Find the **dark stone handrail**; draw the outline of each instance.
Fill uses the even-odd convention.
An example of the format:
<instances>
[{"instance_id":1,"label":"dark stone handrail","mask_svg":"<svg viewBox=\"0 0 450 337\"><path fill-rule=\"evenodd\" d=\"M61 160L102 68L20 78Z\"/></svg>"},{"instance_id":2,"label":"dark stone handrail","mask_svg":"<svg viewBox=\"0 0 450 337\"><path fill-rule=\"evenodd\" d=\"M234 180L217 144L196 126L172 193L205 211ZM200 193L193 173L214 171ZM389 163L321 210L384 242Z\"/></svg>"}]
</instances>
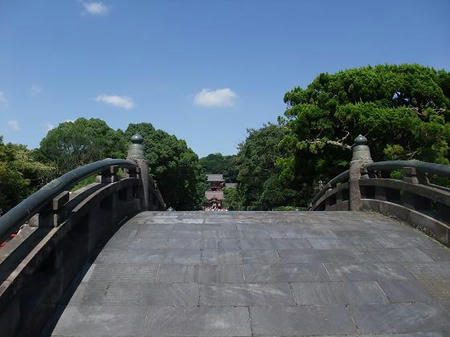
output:
<instances>
[{"instance_id":1,"label":"dark stone handrail","mask_svg":"<svg viewBox=\"0 0 450 337\"><path fill-rule=\"evenodd\" d=\"M313 198L310 204L313 205L326 193L326 191L331 189L335 187L337 183L347 181L349 177L349 170L346 170L330 180Z\"/></svg>"},{"instance_id":2,"label":"dark stone handrail","mask_svg":"<svg viewBox=\"0 0 450 337\"><path fill-rule=\"evenodd\" d=\"M139 213L146 210L143 197L143 185L139 172L129 169L121 179L114 174L117 170L117 165L112 165L109 170L104 170L97 177L97 181L72 193L65 190L49 201L30 221L29 225L22 226L19 232L0 249L0 336L39 336L41 330L58 308L65 303L64 297L66 291L77 280L77 276L125 221Z\"/></svg>"},{"instance_id":3,"label":"dark stone handrail","mask_svg":"<svg viewBox=\"0 0 450 337\"><path fill-rule=\"evenodd\" d=\"M371 163L363 166L369 170L388 171L399 169L402 169L406 167L411 167L422 173L434 174L445 177L450 177L450 165L447 165L432 163L425 162L417 160L399 160L397 161L384 161Z\"/></svg>"},{"instance_id":4,"label":"dark stone handrail","mask_svg":"<svg viewBox=\"0 0 450 337\"><path fill-rule=\"evenodd\" d=\"M309 210L314 211L327 210L331 211L346 210L376 211L399 219L423 231L445 245L450 246L450 188L430 183L429 175L450 178L450 166L414 160L371 162L367 146L367 159L363 162L357 158L352 160L350 170L344 172L332 179L316 194L309 206ZM403 179L393 179L387 174L378 174L383 172L389 172L396 170L403 170Z\"/></svg>"},{"instance_id":5,"label":"dark stone handrail","mask_svg":"<svg viewBox=\"0 0 450 337\"><path fill-rule=\"evenodd\" d=\"M75 169L50 182L37 191L10 210L0 218L0 239L7 234L7 233L21 225L37 213L50 202L55 197L62 192L68 189L76 183L85 178L97 172L109 169L112 166L130 169L136 169L136 163L130 160L118 159L105 159L82 166Z\"/></svg>"},{"instance_id":6,"label":"dark stone handrail","mask_svg":"<svg viewBox=\"0 0 450 337\"><path fill-rule=\"evenodd\" d=\"M165 210L165 204L157 185L150 176L142 145L142 136L136 135L131 138L132 143L128 152L128 159L104 159L75 169L54 180L23 201L0 218L0 241L9 234L13 234L3 242L0 252L0 336L38 336L43 327L65 301L66 292L76 283L79 275L108 240L121 226L126 220L143 211ZM70 193L71 187L81 180L96 174L95 182ZM118 174L118 169L123 169L123 175Z\"/></svg>"},{"instance_id":7,"label":"dark stone handrail","mask_svg":"<svg viewBox=\"0 0 450 337\"><path fill-rule=\"evenodd\" d=\"M396 161L388 161L374 162L363 165L361 169L371 171L390 171L407 168L413 168L423 174L434 174L443 177L450 178L450 165L439 164L420 161L418 160L398 160ZM310 203L309 208L310 210L314 210L316 202L328 191L336 187L336 183L348 181L349 177L349 170L346 170L330 180L313 198ZM437 185L429 184L431 187L447 189L438 185Z\"/></svg>"}]
</instances>

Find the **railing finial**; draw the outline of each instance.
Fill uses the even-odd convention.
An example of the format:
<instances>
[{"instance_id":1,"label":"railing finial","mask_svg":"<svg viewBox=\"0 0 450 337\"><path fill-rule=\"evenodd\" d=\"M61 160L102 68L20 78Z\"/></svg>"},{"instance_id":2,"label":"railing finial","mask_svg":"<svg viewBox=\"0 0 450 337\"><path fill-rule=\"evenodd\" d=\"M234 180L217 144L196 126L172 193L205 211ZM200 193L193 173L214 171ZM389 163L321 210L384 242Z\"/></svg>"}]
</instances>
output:
<instances>
[{"instance_id":1,"label":"railing finial","mask_svg":"<svg viewBox=\"0 0 450 337\"><path fill-rule=\"evenodd\" d=\"M372 160L369 146L367 144L368 142L366 137L360 134L356 137L355 141L355 145L353 147L353 154L352 159L350 164L349 175L349 202L350 210L355 211L359 211L361 207L361 193L359 183L360 178L361 180L361 168L366 164L373 162Z\"/></svg>"},{"instance_id":2,"label":"railing finial","mask_svg":"<svg viewBox=\"0 0 450 337\"><path fill-rule=\"evenodd\" d=\"M367 141L368 142L366 137L360 134L355 138L354 142L355 140L355 145L367 145Z\"/></svg>"},{"instance_id":3,"label":"railing finial","mask_svg":"<svg viewBox=\"0 0 450 337\"><path fill-rule=\"evenodd\" d=\"M133 135L130 139L132 143L129 147L127 157L127 159L132 160L145 160L143 138L139 133Z\"/></svg>"},{"instance_id":4,"label":"railing finial","mask_svg":"<svg viewBox=\"0 0 450 337\"><path fill-rule=\"evenodd\" d=\"M131 142L134 144L142 144L143 142L143 137L138 133L134 134L131 138Z\"/></svg>"},{"instance_id":5,"label":"railing finial","mask_svg":"<svg viewBox=\"0 0 450 337\"><path fill-rule=\"evenodd\" d=\"M355 161L364 161L365 163L370 162L372 162L372 160L369 146L367 145L368 141L366 137L360 134L355 139L355 144L353 147L353 153L352 162Z\"/></svg>"},{"instance_id":6,"label":"railing finial","mask_svg":"<svg viewBox=\"0 0 450 337\"><path fill-rule=\"evenodd\" d=\"M130 139L132 143L129 147L127 157L127 159L135 161L140 170L140 174L142 182L143 188L143 207L145 210L149 209L149 180L148 175L149 173L147 160L146 160L144 151L143 138L140 134L136 133Z\"/></svg>"}]
</instances>

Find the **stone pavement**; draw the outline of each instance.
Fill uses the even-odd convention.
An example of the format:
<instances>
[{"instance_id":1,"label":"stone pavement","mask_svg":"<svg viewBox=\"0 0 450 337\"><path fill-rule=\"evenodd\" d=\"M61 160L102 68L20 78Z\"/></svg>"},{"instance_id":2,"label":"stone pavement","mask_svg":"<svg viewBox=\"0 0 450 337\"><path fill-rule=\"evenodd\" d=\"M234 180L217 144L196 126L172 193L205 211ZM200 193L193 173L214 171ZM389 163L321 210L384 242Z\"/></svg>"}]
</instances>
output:
<instances>
[{"instance_id":1,"label":"stone pavement","mask_svg":"<svg viewBox=\"0 0 450 337\"><path fill-rule=\"evenodd\" d=\"M53 336L322 336L358 336L435 337L450 336L450 250L444 247L413 228L377 214L344 212L230 212L226 213L184 212L143 212L126 223L107 244L87 271L66 305L61 305L61 311L49 333Z\"/></svg>"}]
</instances>

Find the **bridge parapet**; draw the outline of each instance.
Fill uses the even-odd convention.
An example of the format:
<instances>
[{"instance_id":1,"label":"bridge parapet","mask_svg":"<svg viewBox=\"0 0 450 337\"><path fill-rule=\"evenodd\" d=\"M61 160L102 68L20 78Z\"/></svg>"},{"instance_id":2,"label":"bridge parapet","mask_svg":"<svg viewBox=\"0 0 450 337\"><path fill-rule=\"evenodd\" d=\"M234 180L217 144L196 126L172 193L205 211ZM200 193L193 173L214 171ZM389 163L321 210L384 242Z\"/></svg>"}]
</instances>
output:
<instances>
[{"instance_id":1,"label":"bridge parapet","mask_svg":"<svg viewBox=\"0 0 450 337\"><path fill-rule=\"evenodd\" d=\"M437 176L444 179L450 179L450 166L413 160L371 162L370 153L367 156L368 146L362 158L355 152L361 150L361 145L366 145L367 140L359 136L354 147L354 156L349 170L345 171L329 181L313 199L308 210L314 211L329 210L352 210L375 211L398 218L423 231L446 245L450 247L450 188L436 184L430 183L429 176ZM390 176L394 170L403 177L397 180Z\"/></svg>"},{"instance_id":2,"label":"bridge parapet","mask_svg":"<svg viewBox=\"0 0 450 337\"><path fill-rule=\"evenodd\" d=\"M80 167L54 180L32 195L0 218L0 239L14 235L0 251L0 334L7 336L36 336L60 302L65 290L83 266L127 219L144 210L161 210L166 208L157 186L149 176L145 161L135 161L132 155L128 157L132 160L114 159L106 159ZM96 182L73 192L69 192L71 186L92 174L97 174ZM129 148L135 148L135 143Z\"/></svg>"}]
</instances>

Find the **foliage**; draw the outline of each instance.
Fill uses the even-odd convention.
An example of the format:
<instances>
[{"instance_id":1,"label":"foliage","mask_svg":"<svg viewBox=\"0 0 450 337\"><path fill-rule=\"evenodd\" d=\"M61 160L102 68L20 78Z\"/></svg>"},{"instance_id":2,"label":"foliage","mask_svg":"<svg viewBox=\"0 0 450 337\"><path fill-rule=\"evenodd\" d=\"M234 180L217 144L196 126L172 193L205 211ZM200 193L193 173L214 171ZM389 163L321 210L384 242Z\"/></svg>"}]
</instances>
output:
<instances>
[{"instance_id":1,"label":"foliage","mask_svg":"<svg viewBox=\"0 0 450 337\"><path fill-rule=\"evenodd\" d=\"M249 210L268 210L278 206L290 205L294 203L297 196L297 192L290 188L280 178L280 172L276 164L277 160L281 154L279 147L280 141L290 133L288 128L276 125L270 124L258 130L248 129L248 136L246 140L239 145L238 162L239 173L238 176L238 191L242 207Z\"/></svg>"},{"instance_id":2,"label":"foliage","mask_svg":"<svg viewBox=\"0 0 450 337\"><path fill-rule=\"evenodd\" d=\"M55 168L38 162L33 159L33 153L25 147L27 146L8 143L4 144L0 136L0 207L3 211L7 211L36 190L55 177Z\"/></svg>"},{"instance_id":3,"label":"foliage","mask_svg":"<svg viewBox=\"0 0 450 337\"><path fill-rule=\"evenodd\" d=\"M71 191L76 191L85 187L96 182L96 174L89 176L76 183L73 187L72 185Z\"/></svg>"},{"instance_id":4,"label":"foliage","mask_svg":"<svg viewBox=\"0 0 450 337\"><path fill-rule=\"evenodd\" d=\"M106 158L124 158L126 154L126 140L122 132L111 129L103 120L91 118L91 119L80 118L72 122L65 122L60 124L55 128L49 131L45 138L40 142L40 147L37 152L37 158L43 162L52 163L57 167L58 176L77 167L99 160Z\"/></svg>"},{"instance_id":5,"label":"foliage","mask_svg":"<svg viewBox=\"0 0 450 337\"><path fill-rule=\"evenodd\" d=\"M239 193L237 188L223 188L224 195L223 206L228 208L228 210L233 211L241 210L243 208Z\"/></svg>"},{"instance_id":6,"label":"foliage","mask_svg":"<svg viewBox=\"0 0 450 337\"><path fill-rule=\"evenodd\" d=\"M292 131L284 137L280 145L284 152L278 162L282 179L304 193L303 205L309 200L318 180L327 181L348 167L351 156L351 145L358 134L364 134L368 139L374 161L404 159L416 159L438 163L449 164L450 125L450 73L443 70L438 71L427 67L407 64L403 65L386 65L370 66L342 71L335 74L321 73L305 90L298 87L286 93L284 100L288 107L284 118L280 118L281 125L286 126Z\"/></svg>"},{"instance_id":7,"label":"foliage","mask_svg":"<svg viewBox=\"0 0 450 337\"><path fill-rule=\"evenodd\" d=\"M197 156L187 145L185 141L180 139L161 130L157 130L149 123L142 123L138 124L130 124L125 132L125 136L129 139L137 132L144 138L145 153L150 167L150 172L157 184L168 207L172 207L176 210L187 210L200 209L202 204L206 187L206 178L203 173Z\"/></svg>"},{"instance_id":8,"label":"foliage","mask_svg":"<svg viewBox=\"0 0 450 337\"><path fill-rule=\"evenodd\" d=\"M206 157L200 158L200 163L205 172L209 174L223 174L226 182L236 182L237 180L238 171L236 159L236 155L224 156L218 152L214 154L210 154Z\"/></svg>"},{"instance_id":9,"label":"foliage","mask_svg":"<svg viewBox=\"0 0 450 337\"><path fill-rule=\"evenodd\" d=\"M279 206L281 207L277 207L272 210L274 211L297 211L298 209L296 207L292 206Z\"/></svg>"}]
</instances>

